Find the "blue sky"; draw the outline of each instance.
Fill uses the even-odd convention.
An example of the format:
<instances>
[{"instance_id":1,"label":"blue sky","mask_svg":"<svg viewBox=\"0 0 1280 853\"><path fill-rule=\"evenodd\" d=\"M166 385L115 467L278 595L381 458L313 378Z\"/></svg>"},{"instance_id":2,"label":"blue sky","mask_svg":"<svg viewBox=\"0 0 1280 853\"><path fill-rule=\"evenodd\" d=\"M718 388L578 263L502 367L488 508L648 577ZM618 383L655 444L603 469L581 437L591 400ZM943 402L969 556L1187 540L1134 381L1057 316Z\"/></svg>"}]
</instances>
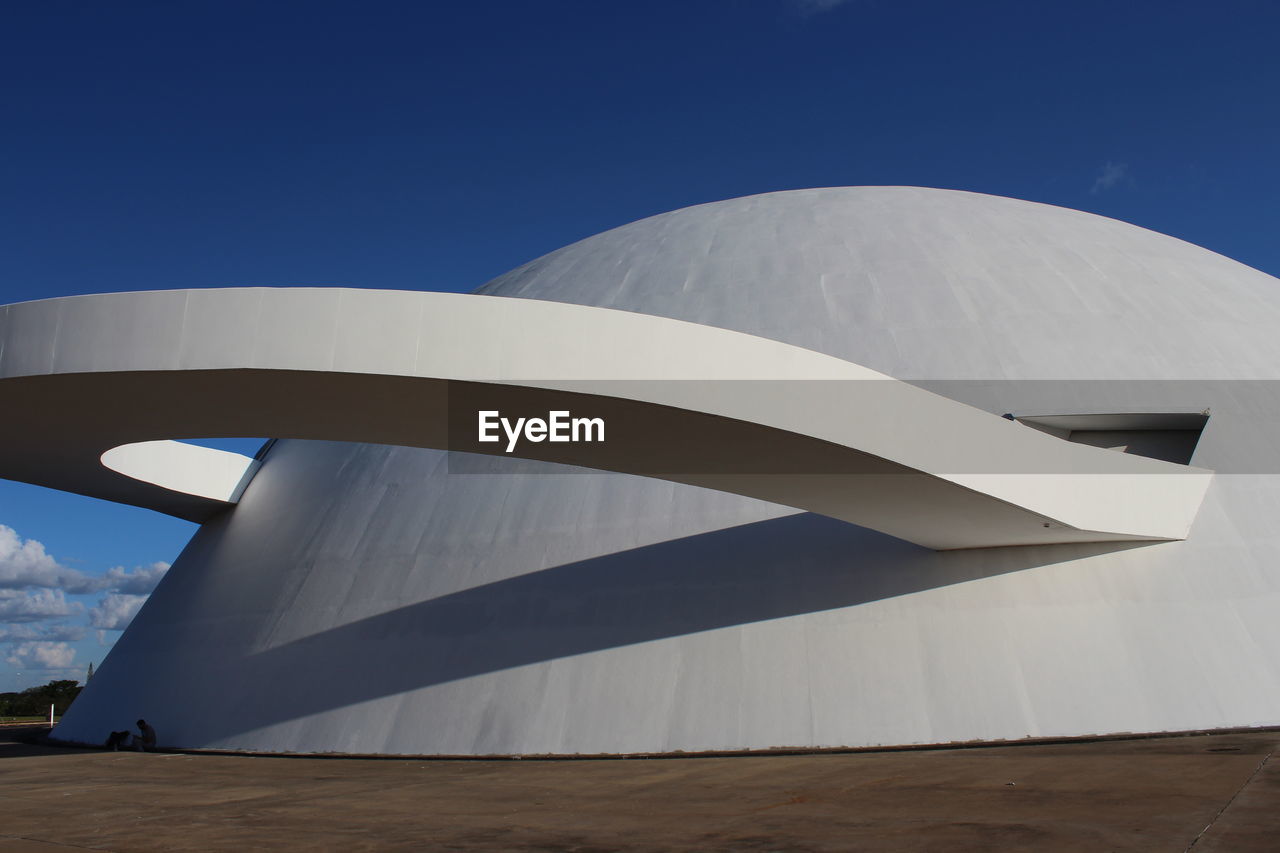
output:
<instances>
[{"instance_id":1,"label":"blue sky","mask_svg":"<svg viewBox=\"0 0 1280 853\"><path fill-rule=\"evenodd\" d=\"M1268 2L917 2L910 0L728 0L432 3L326 2L45 2L7 5L0 18L0 303L89 292L167 288L297 284L465 291L539 254L616 225L691 204L755 193L811 186L902 184L961 189L1023 198L1100 213L1180 237L1280 276L1280 97L1280 5ZM195 526L151 513L0 481L0 691L83 674L106 650Z\"/></svg>"}]
</instances>

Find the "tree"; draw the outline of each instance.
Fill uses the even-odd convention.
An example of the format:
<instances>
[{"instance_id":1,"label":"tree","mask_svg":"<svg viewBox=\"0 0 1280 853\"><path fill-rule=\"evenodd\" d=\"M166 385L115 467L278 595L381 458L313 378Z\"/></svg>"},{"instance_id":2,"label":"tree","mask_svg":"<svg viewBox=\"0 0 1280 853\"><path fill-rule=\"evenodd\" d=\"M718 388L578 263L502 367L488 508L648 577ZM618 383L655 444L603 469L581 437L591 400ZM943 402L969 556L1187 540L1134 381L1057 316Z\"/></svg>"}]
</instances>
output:
<instances>
[{"instance_id":1,"label":"tree","mask_svg":"<svg viewBox=\"0 0 1280 853\"><path fill-rule=\"evenodd\" d=\"M9 716L44 716L48 714L49 706L54 705L55 715L62 715L82 689L76 680L54 680L45 685L26 689L20 693L12 693L0 694L0 715Z\"/></svg>"}]
</instances>

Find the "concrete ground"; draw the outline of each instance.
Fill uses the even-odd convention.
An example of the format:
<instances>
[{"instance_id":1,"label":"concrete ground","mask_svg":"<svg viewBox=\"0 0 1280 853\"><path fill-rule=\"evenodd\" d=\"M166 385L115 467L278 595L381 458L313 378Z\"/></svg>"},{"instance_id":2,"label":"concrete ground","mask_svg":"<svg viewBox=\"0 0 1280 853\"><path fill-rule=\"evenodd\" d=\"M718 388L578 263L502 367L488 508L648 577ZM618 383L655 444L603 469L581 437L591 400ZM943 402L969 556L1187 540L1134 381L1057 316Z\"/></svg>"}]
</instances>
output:
<instances>
[{"instance_id":1,"label":"concrete ground","mask_svg":"<svg viewBox=\"0 0 1280 853\"><path fill-rule=\"evenodd\" d=\"M280 849L354 850L723 851L1057 851L1280 851L1280 759L1272 758L1280 731L1001 747L771 756L585 760L446 760L268 757L180 753L136 754L37 746L21 742L22 729L0 729L0 853L76 848L126 851Z\"/></svg>"}]
</instances>

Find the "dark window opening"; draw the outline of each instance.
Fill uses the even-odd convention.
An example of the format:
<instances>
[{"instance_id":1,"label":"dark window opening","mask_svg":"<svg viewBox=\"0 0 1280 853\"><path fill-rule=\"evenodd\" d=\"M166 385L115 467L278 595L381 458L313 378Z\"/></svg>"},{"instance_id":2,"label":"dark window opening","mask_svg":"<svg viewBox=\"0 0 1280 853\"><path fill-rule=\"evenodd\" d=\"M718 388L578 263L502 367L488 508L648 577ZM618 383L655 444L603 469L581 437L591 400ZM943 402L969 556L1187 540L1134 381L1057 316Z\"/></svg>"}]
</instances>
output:
<instances>
[{"instance_id":1,"label":"dark window opening","mask_svg":"<svg viewBox=\"0 0 1280 853\"><path fill-rule=\"evenodd\" d=\"M1015 417L1018 422L1069 441L1181 464L1189 464L1209 416L1205 413L1127 413L1123 414L1086 414L1026 416Z\"/></svg>"}]
</instances>

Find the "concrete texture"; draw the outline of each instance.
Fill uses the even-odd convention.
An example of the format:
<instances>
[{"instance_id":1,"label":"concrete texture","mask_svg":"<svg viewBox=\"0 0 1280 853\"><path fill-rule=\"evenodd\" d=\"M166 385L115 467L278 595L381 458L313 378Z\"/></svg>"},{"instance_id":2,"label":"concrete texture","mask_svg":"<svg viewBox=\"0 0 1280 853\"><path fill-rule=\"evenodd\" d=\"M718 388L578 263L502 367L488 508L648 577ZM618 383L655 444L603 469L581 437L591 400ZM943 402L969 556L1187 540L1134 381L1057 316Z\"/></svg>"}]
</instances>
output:
<instances>
[{"instance_id":1,"label":"concrete texture","mask_svg":"<svg viewBox=\"0 0 1280 853\"><path fill-rule=\"evenodd\" d=\"M576 760L460 760L297 758L69 750L19 744L10 730L0 731L0 771L5 793L0 819L0 852L78 848L126 851L280 849L338 850L789 851L1233 851L1272 851L1280 834L1280 762L1272 758L1280 733L1268 732L1000 747L751 757Z\"/></svg>"},{"instance_id":2,"label":"concrete texture","mask_svg":"<svg viewBox=\"0 0 1280 853\"><path fill-rule=\"evenodd\" d=\"M762 501L641 477L423 449L291 439L275 442L237 506L201 527L58 728L61 738L94 742L144 716L168 745L261 751L432 754L573 754L892 745L1280 725L1280 467L1258 468L1278 423L1241 385L1280 386L1280 281L1196 246L1099 216L969 193L900 188L848 188L779 193L706 205L633 223L557 251L492 282L481 293L625 310L743 332L824 353L911 382L954 380L936 392L999 416L1211 412L1190 464L1217 471L1187 540L1155 544L1054 545L933 552L869 530ZM218 309L219 298L191 293L193 317ZM280 318L286 301L263 297L262 317ZM118 400L84 408L114 412Z\"/></svg>"},{"instance_id":3,"label":"concrete texture","mask_svg":"<svg viewBox=\"0 0 1280 853\"><path fill-rule=\"evenodd\" d=\"M1210 471L1065 440L840 359L760 337L635 312L494 296L323 288L231 289L100 294L0 306L8 336L0 353L0 396L30 417L0 421L0 476L145 507L203 523L228 510L242 495L258 464L248 457L153 437L261 435L435 448L635 474L727 492L833 517L934 549L1186 538L1209 483ZM96 338L120 316L137 314L182 333L171 352L158 352L148 336ZM505 437L495 422L500 414L542 419L558 409L566 421L564 438L549 434L546 420L536 441ZM160 405L111 406L109 418L78 418L91 399L164 401ZM600 424L595 441L568 440L569 409ZM297 350L279 344L295 326L317 330ZM45 327L51 310L59 317L52 338L21 334L28 326ZM476 427L482 411L495 419L491 441L480 442ZM278 307L281 325L260 317L264 301ZM192 315L191 304L226 303L210 314ZM248 318L224 327L222 316Z\"/></svg>"}]
</instances>

